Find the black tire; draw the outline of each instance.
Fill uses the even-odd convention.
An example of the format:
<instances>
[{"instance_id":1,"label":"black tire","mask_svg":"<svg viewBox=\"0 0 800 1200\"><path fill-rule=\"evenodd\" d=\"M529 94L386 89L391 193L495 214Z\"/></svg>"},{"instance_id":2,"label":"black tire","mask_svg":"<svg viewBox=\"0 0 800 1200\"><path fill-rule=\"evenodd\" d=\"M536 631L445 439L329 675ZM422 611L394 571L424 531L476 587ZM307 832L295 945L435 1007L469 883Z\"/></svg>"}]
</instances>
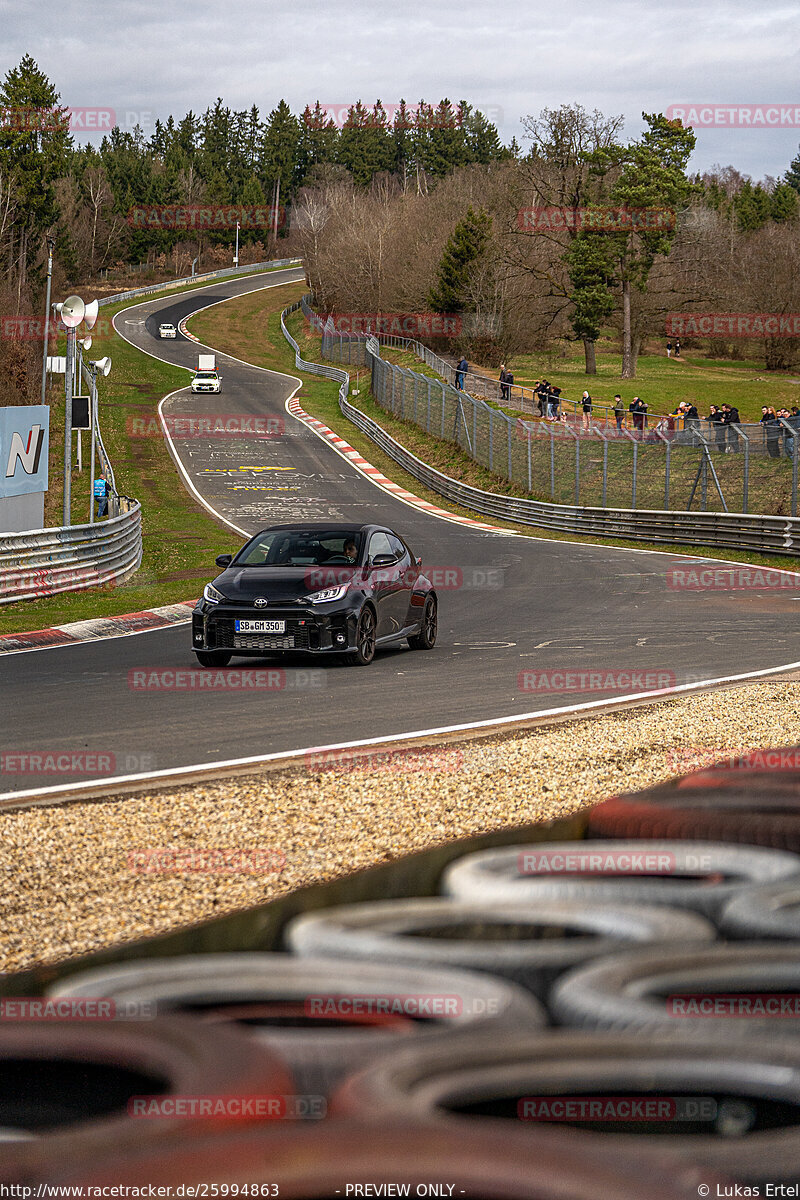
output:
<instances>
[{"instance_id":1,"label":"black tire","mask_svg":"<svg viewBox=\"0 0 800 1200\"><path fill-rule=\"evenodd\" d=\"M250 952L191 956L122 963L70 976L53 990L53 996L102 996L125 1002L144 1001L155 1004L159 1012L191 1012L229 1021L239 1019L256 1023L247 1026L251 1035L281 1056L292 1068L298 1093L327 1094L343 1073L367 1062L398 1038L432 1037L455 1028L537 1028L546 1022L542 1007L523 990L503 980L466 972L431 970L355 962L296 958L287 954ZM360 1023L344 1017L326 1019L321 1005L316 1013L309 1012L310 999L352 995L385 996L424 995L462 998L459 1011L414 1020L406 1016L388 1023Z\"/></svg>"},{"instance_id":2,"label":"black tire","mask_svg":"<svg viewBox=\"0 0 800 1200\"><path fill-rule=\"evenodd\" d=\"M645 1194L642 1187L642 1170L635 1154L608 1144L609 1139L590 1140L571 1130L552 1128L514 1128L511 1122L476 1123L470 1120L377 1122L368 1119L356 1121L268 1122L260 1129L212 1131L201 1141L173 1140L160 1152L131 1153L96 1159L77 1172L67 1163L43 1177L37 1172L31 1182L78 1187L141 1187L142 1181L162 1186L201 1185L199 1195L211 1185L247 1187L250 1194L281 1196L281 1200L308 1200L345 1195L347 1183L362 1194L374 1195L376 1180L391 1180L400 1195L434 1194L514 1200L640 1200L697 1200L698 1186L710 1176L670 1152L649 1155Z\"/></svg>"},{"instance_id":3,"label":"black tire","mask_svg":"<svg viewBox=\"0 0 800 1200\"><path fill-rule=\"evenodd\" d=\"M375 656L376 644L376 623L374 610L367 604L362 610L358 619L355 638L356 648L347 656L347 660L350 665L366 666L371 664Z\"/></svg>"},{"instance_id":4,"label":"black tire","mask_svg":"<svg viewBox=\"0 0 800 1200\"><path fill-rule=\"evenodd\" d=\"M718 923L721 932L730 939L761 939L800 940L800 882L743 889L726 904Z\"/></svg>"},{"instance_id":5,"label":"black tire","mask_svg":"<svg viewBox=\"0 0 800 1200\"><path fill-rule=\"evenodd\" d=\"M483 851L457 859L444 872L440 890L456 898L485 902L526 903L570 898L588 903L641 903L690 909L714 919L724 905L742 886L800 879L800 856L770 849L732 844L631 839L622 841L588 840L563 843L544 842ZM623 877L602 878L608 864L634 862L636 855L656 873L630 871ZM600 860L588 873L566 875L564 865L572 855L575 862L593 856ZM540 868L543 861L552 862L557 869L549 874ZM527 861L533 866L529 873L520 870Z\"/></svg>"},{"instance_id":6,"label":"black tire","mask_svg":"<svg viewBox=\"0 0 800 1200\"><path fill-rule=\"evenodd\" d=\"M671 1150L681 1161L739 1184L796 1181L800 1173L800 1131L796 1116L800 1098L800 1046L774 1046L765 1040L736 1043L713 1037L698 1044L674 1039L553 1031L544 1036L513 1036L500 1042L484 1036L468 1038L460 1035L431 1048L405 1046L344 1083L331 1102L331 1114L339 1119L368 1116L377 1121L443 1119L461 1124L467 1116L477 1131L500 1124L518 1125L521 1116L532 1137L553 1125L534 1120L536 1115L559 1099L583 1097L607 1100L614 1116L613 1100L639 1098L663 1101L655 1110L656 1120L643 1121L641 1111L628 1120L575 1120L555 1126L574 1135L576 1148L601 1145L638 1157L643 1179L648 1179L658 1156Z\"/></svg>"},{"instance_id":7,"label":"black tire","mask_svg":"<svg viewBox=\"0 0 800 1200\"><path fill-rule=\"evenodd\" d=\"M438 605L435 595L429 594L425 600L419 634L408 637L408 645L415 650L430 650L435 646L438 632Z\"/></svg>"},{"instance_id":8,"label":"black tire","mask_svg":"<svg viewBox=\"0 0 800 1200\"><path fill-rule=\"evenodd\" d=\"M646 791L614 797L589 812L589 834L596 837L683 838L744 843L800 852L800 751L791 748L756 751L737 760L704 769ZM750 769L748 762L762 765Z\"/></svg>"},{"instance_id":9,"label":"black tire","mask_svg":"<svg viewBox=\"0 0 800 1200\"><path fill-rule=\"evenodd\" d=\"M200 667L208 669L217 668L221 669L227 666L232 658L232 654L226 651L194 651Z\"/></svg>"},{"instance_id":10,"label":"black tire","mask_svg":"<svg viewBox=\"0 0 800 1200\"><path fill-rule=\"evenodd\" d=\"M247 1096L292 1094L291 1074L277 1056L234 1029L220 1029L212 1039L202 1024L181 1017L134 1020L3 1020L0 1024L0 1122L14 1131L16 1139L4 1145L0 1161L0 1180L27 1178L30 1174L63 1171L66 1164L94 1161L98 1156L160 1145L164 1136L208 1134L209 1122L186 1114L150 1120L131 1119L127 1105L135 1096Z\"/></svg>"},{"instance_id":11,"label":"black tire","mask_svg":"<svg viewBox=\"0 0 800 1200\"><path fill-rule=\"evenodd\" d=\"M573 901L545 901L534 906L475 904L437 898L382 901L324 909L294 919L284 934L290 948L301 955L344 958L430 967L438 964L448 968L486 972L520 983L544 1001L555 979L566 970L605 954L617 952L633 944L660 942L686 943L714 941L714 926L696 914L675 909L641 906L600 906Z\"/></svg>"},{"instance_id":12,"label":"black tire","mask_svg":"<svg viewBox=\"0 0 800 1200\"><path fill-rule=\"evenodd\" d=\"M556 1023L582 1029L637 1031L641 1033L706 1038L720 1035L737 1042L753 1036L788 1039L800 1046L800 997L796 997L798 1011L782 1017L777 994L800 992L800 944L750 942L738 945L723 945L679 952L660 949L634 951L597 961L563 975L550 993L549 1008ZM760 1015L752 1000L719 1001L730 1011L741 1015L703 1015L701 1004L716 1008L715 996L745 997L770 992L769 1003L777 1008L774 1015Z\"/></svg>"}]
</instances>

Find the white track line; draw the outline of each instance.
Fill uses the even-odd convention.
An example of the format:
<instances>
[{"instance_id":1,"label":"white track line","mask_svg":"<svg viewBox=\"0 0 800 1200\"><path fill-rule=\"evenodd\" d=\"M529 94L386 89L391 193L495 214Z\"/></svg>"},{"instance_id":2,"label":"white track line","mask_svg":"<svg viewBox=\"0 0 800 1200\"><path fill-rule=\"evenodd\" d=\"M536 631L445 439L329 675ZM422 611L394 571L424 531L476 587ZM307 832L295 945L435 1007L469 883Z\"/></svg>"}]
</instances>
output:
<instances>
[{"instance_id":1,"label":"white track line","mask_svg":"<svg viewBox=\"0 0 800 1200\"><path fill-rule=\"evenodd\" d=\"M196 772L223 771L257 766L280 760L295 760L306 755L435 737L472 731L497 729L523 722L545 723L549 719L567 716L578 717L598 709L620 704L627 708L651 700L655 702L672 699L717 685L738 683L773 675L777 672L800 668L800 661L782 667L711 679L660 690L598 700L504 717L412 731L339 743L307 747L295 750L198 763L188 766L124 776L110 776L48 788L0 793L0 802L13 800L28 801L39 799L46 801L48 795L57 794L65 799L93 787L111 785L118 786L152 783L160 787L167 787Z\"/></svg>"},{"instance_id":2,"label":"white track line","mask_svg":"<svg viewBox=\"0 0 800 1200\"><path fill-rule=\"evenodd\" d=\"M163 411L163 406L166 402L187 389L176 390L163 397L158 406L158 414L162 427L168 450L181 476L185 486L192 496L213 516L222 523L244 537L249 537L248 531L238 526L218 512L198 491L182 462L169 432ZM195 340L194 344L213 351L223 357L269 374L295 382L296 386L287 400L291 400L302 386L302 381L297 377L255 366L231 355L226 355L214 348ZM112 320L116 332L134 348L167 365L174 366L194 374L193 370L171 362L139 346L119 330L116 324L116 317L137 307L153 303L153 298L119 311ZM269 284L260 288L253 288L248 290L201 307L195 310L180 321L181 325L201 312L234 299L238 299L257 291L269 290L274 287L285 286L301 280L295 280ZM196 292L201 292L207 288L197 288Z\"/></svg>"}]
</instances>

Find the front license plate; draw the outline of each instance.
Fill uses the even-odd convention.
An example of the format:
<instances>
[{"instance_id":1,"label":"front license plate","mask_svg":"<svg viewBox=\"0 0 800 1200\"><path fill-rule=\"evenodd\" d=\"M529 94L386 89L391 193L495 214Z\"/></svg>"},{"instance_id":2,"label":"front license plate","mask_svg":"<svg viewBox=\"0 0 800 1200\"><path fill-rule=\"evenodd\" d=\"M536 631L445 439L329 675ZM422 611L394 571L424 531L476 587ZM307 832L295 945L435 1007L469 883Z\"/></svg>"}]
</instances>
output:
<instances>
[{"instance_id":1,"label":"front license plate","mask_svg":"<svg viewBox=\"0 0 800 1200\"><path fill-rule=\"evenodd\" d=\"M284 634L286 623L284 620L255 620L235 619L235 631L238 633L267 633Z\"/></svg>"}]
</instances>

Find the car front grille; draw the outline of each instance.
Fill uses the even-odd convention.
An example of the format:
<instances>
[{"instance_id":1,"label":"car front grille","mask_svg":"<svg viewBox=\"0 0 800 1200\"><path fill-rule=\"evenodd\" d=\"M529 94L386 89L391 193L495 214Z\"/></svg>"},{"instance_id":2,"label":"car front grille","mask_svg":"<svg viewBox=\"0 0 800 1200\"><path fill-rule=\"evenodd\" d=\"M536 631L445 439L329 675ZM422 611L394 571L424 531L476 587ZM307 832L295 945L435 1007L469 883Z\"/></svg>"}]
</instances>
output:
<instances>
[{"instance_id":1,"label":"car front grille","mask_svg":"<svg viewBox=\"0 0 800 1200\"><path fill-rule=\"evenodd\" d=\"M295 649L309 649L309 630L307 626L291 629L291 621L285 634L239 634L235 632L233 621L219 620L212 625L214 642L217 647L231 649L288 650Z\"/></svg>"}]
</instances>

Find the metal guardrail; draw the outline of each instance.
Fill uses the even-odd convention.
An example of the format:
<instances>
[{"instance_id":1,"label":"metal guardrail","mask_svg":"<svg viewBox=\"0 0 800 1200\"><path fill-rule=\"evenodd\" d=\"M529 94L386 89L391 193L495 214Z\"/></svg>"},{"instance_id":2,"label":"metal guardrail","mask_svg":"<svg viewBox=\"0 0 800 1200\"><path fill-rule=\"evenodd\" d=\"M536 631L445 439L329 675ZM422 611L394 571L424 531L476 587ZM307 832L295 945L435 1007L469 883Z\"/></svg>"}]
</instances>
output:
<instances>
[{"instance_id":1,"label":"metal guardrail","mask_svg":"<svg viewBox=\"0 0 800 1200\"><path fill-rule=\"evenodd\" d=\"M14 533L0 534L0 604L49 596L57 592L84 590L93 587L118 585L138 570L142 558L141 505L126 497L118 497L127 511L100 523Z\"/></svg>"},{"instance_id":2,"label":"metal guardrail","mask_svg":"<svg viewBox=\"0 0 800 1200\"><path fill-rule=\"evenodd\" d=\"M211 272L182 278L127 291L102 298L97 301L100 306L113 303L137 296L144 296L199 282L230 276L252 273L271 268L298 265L304 260L296 258L290 259L273 260L256 264L249 264L235 268L224 268Z\"/></svg>"},{"instance_id":3,"label":"metal guardrail","mask_svg":"<svg viewBox=\"0 0 800 1200\"><path fill-rule=\"evenodd\" d=\"M301 356L298 345L285 326L284 317L302 306L300 301L282 311L281 324L284 335L295 350L295 364L299 369L340 381L339 400L342 413L389 456L421 483L451 502L486 516L507 522L563 532L674 545L710 546L782 555L800 555L800 518L771 515L589 507L560 505L491 493L453 479L425 463L406 449L373 420L350 403L348 397L350 378L345 370L306 362Z\"/></svg>"},{"instance_id":4,"label":"metal guardrail","mask_svg":"<svg viewBox=\"0 0 800 1200\"><path fill-rule=\"evenodd\" d=\"M116 586L135 573L142 561L141 507L138 501L117 493L113 469L98 426L98 451L102 473L110 482L109 508L111 515L108 520L91 524L0 534L0 604L40 598L60 592L84 590L101 586ZM101 305L170 290L176 287L229 275L251 273L267 268L295 265L302 259L282 259L197 275L128 291L99 299Z\"/></svg>"}]
</instances>

